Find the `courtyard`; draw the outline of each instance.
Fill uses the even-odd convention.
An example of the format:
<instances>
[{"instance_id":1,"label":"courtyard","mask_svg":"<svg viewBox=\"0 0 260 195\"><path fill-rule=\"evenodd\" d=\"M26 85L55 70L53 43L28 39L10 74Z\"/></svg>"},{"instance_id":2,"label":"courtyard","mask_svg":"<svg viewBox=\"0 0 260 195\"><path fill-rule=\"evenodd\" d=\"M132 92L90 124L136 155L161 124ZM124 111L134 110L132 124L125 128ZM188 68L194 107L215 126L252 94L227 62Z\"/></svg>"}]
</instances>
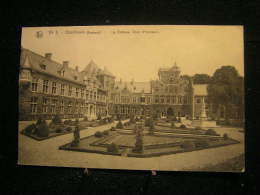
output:
<instances>
[{"instance_id":1,"label":"courtyard","mask_svg":"<svg viewBox=\"0 0 260 195\"><path fill-rule=\"evenodd\" d=\"M69 143L73 140L73 134L67 134L45 140L39 142L19 133L19 164L31 165L54 166L61 166L66 167L71 166L75 167L98 168L105 168L109 167L113 169L125 168L136 169L167 170L192 170L201 169L210 165L216 165L223 162L238 156L244 153L244 134L241 130L241 128L223 127L219 127L214 130L221 135L228 133L229 137L238 141L239 143L226 146L210 148L202 150L197 150L189 152L180 153L144 158L129 158L124 156L108 155L75 151L61 150L58 148ZM98 127L90 127L86 130L79 132L82 139L89 137L96 133L98 131L103 131L115 126L116 122ZM122 145L131 147L134 142L129 140L134 139L134 135L128 134L127 140L122 134L116 138L117 143ZM160 138L156 138L151 140L151 136L145 136L148 138L144 142L145 145L153 143L153 144L157 144L161 142ZM25 121L19 124L19 132L27 125ZM167 137L163 141L167 143L172 143L173 139ZM108 140L102 144L108 144L112 141ZM174 138L174 142L179 140L178 138ZM107 150L104 147L104 152Z\"/></svg>"}]
</instances>

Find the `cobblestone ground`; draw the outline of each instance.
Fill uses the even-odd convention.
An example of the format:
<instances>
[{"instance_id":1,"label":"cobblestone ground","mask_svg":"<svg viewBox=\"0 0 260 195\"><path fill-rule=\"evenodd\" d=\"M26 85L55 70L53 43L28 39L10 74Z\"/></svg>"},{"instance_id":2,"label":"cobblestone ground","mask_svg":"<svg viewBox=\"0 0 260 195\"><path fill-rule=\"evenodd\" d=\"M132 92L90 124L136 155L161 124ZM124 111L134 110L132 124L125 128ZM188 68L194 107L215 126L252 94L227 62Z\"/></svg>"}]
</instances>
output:
<instances>
[{"instance_id":1,"label":"cobblestone ground","mask_svg":"<svg viewBox=\"0 0 260 195\"><path fill-rule=\"evenodd\" d=\"M205 166L218 164L244 153L244 133L239 132L240 128L230 128L220 127L214 129L221 134L228 133L228 136L241 142L233 145L190 152L147 158L137 158L106 155L99 154L70 151L59 150L58 147L69 142L73 139L73 134L69 134L56 137L41 141L37 141L19 133L19 160L18 164L32 165L55 166L61 166L66 167L71 166L75 167L98 168L105 168L109 167L113 169L125 168L130 169L139 169L162 170L186 170L203 168ZM90 127L86 130L80 132L82 138L93 134L97 131L103 131L116 124L109 124L98 127ZM28 123L21 122L19 125L19 130L23 129Z\"/></svg>"}]
</instances>

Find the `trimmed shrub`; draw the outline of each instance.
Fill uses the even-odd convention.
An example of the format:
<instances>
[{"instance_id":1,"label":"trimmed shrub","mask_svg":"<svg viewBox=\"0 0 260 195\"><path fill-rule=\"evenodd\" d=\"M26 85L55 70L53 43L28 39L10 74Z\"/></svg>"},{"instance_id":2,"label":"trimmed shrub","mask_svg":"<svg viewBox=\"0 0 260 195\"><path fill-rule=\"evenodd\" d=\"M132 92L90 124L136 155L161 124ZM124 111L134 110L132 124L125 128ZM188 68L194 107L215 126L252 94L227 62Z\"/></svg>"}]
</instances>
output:
<instances>
[{"instance_id":1,"label":"trimmed shrub","mask_svg":"<svg viewBox=\"0 0 260 195\"><path fill-rule=\"evenodd\" d=\"M72 131L72 128L71 127L67 127L63 130L70 132Z\"/></svg>"},{"instance_id":2,"label":"trimmed shrub","mask_svg":"<svg viewBox=\"0 0 260 195\"><path fill-rule=\"evenodd\" d=\"M62 133L63 129L59 127L54 131L57 133Z\"/></svg>"},{"instance_id":3,"label":"trimmed shrub","mask_svg":"<svg viewBox=\"0 0 260 195\"><path fill-rule=\"evenodd\" d=\"M175 122L173 120L171 123L171 127L175 127Z\"/></svg>"},{"instance_id":4,"label":"trimmed shrub","mask_svg":"<svg viewBox=\"0 0 260 195\"><path fill-rule=\"evenodd\" d=\"M210 146L209 145L208 141L206 140L196 140L195 143L196 148L202 148Z\"/></svg>"},{"instance_id":5,"label":"trimmed shrub","mask_svg":"<svg viewBox=\"0 0 260 195\"><path fill-rule=\"evenodd\" d=\"M119 148L118 147L115 143L112 143L107 146L107 151L113 153L118 153L119 152Z\"/></svg>"},{"instance_id":6,"label":"trimmed shrub","mask_svg":"<svg viewBox=\"0 0 260 195\"><path fill-rule=\"evenodd\" d=\"M121 129L123 129L123 125L121 121L120 119L116 126L116 128Z\"/></svg>"},{"instance_id":7,"label":"trimmed shrub","mask_svg":"<svg viewBox=\"0 0 260 195\"><path fill-rule=\"evenodd\" d=\"M43 120L41 124L38 126L36 134L38 135L36 136L43 137L48 137L49 135L49 129L45 120Z\"/></svg>"},{"instance_id":8,"label":"trimmed shrub","mask_svg":"<svg viewBox=\"0 0 260 195\"><path fill-rule=\"evenodd\" d=\"M200 127L195 127L195 130L202 130L202 128Z\"/></svg>"},{"instance_id":9,"label":"trimmed shrub","mask_svg":"<svg viewBox=\"0 0 260 195\"><path fill-rule=\"evenodd\" d=\"M29 125L21 132L28 134L33 134L36 130L36 126L34 123Z\"/></svg>"},{"instance_id":10,"label":"trimmed shrub","mask_svg":"<svg viewBox=\"0 0 260 195\"><path fill-rule=\"evenodd\" d=\"M195 143L193 141L189 141L187 140L183 142L180 146L181 148L186 149L194 149L195 147Z\"/></svg>"},{"instance_id":11,"label":"trimmed shrub","mask_svg":"<svg viewBox=\"0 0 260 195\"><path fill-rule=\"evenodd\" d=\"M52 129L53 129L57 126L56 125L52 120L49 124L49 128Z\"/></svg>"},{"instance_id":12,"label":"trimmed shrub","mask_svg":"<svg viewBox=\"0 0 260 195\"><path fill-rule=\"evenodd\" d=\"M36 123L36 126L40 125L43 121L42 117L39 117Z\"/></svg>"},{"instance_id":13,"label":"trimmed shrub","mask_svg":"<svg viewBox=\"0 0 260 195\"><path fill-rule=\"evenodd\" d=\"M98 131L94 134L96 138L97 137L102 137L103 135L103 133L99 131Z\"/></svg>"},{"instance_id":14,"label":"trimmed shrub","mask_svg":"<svg viewBox=\"0 0 260 195\"><path fill-rule=\"evenodd\" d=\"M103 130L103 135L107 136L108 134L109 136L109 130L105 130L104 132Z\"/></svg>"},{"instance_id":15,"label":"trimmed shrub","mask_svg":"<svg viewBox=\"0 0 260 195\"><path fill-rule=\"evenodd\" d=\"M65 119L64 124L67 125L71 124L72 121L70 120L66 120Z\"/></svg>"},{"instance_id":16,"label":"trimmed shrub","mask_svg":"<svg viewBox=\"0 0 260 195\"><path fill-rule=\"evenodd\" d=\"M186 129L185 128L187 127L183 124L179 126L181 127L180 128Z\"/></svg>"},{"instance_id":17,"label":"trimmed shrub","mask_svg":"<svg viewBox=\"0 0 260 195\"><path fill-rule=\"evenodd\" d=\"M219 135L219 133L218 135L214 129L208 129L205 133L205 135L211 135L215 136Z\"/></svg>"},{"instance_id":18,"label":"trimmed shrub","mask_svg":"<svg viewBox=\"0 0 260 195\"><path fill-rule=\"evenodd\" d=\"M56 124L61 124L62 122L62 121L59 115L55 115L52 120L53 123Z\"/></svg>"},{"instance_id":19,"label":"trimmed shrub","mask_svg":"<svg viewBox=\"0 0 260 195\"><path fill-rule=\"evenodd\" d=\"M116 128L115 127L111 127L110 131L111 130L112 131L116 131Z\"/></svg>"},{"instance_id":20,"label":"trimmed shrub","mask_svg":"<svg viewBox=\"0 0 260 195\"><path fill-rule=\"evenodd\" d=\"M224 133L223 136L224 140L230 139L229 138L229 137L227 133Z\"/></svg>"}]
</instances>

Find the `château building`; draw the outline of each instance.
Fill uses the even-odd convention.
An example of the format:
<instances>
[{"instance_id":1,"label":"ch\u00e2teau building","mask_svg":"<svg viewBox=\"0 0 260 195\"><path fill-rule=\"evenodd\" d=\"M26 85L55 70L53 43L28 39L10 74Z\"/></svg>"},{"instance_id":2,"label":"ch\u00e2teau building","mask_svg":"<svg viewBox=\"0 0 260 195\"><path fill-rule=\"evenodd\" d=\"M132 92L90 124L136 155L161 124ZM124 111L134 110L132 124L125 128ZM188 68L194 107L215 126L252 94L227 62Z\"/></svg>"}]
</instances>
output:
<instances>
[{"instance_id":1,"label":"ch\u00e2teau building","mask_svg":"<svg viewBox=\"0 0 260 195\"><path fill-rule=\"evenodd\" d=\"M27 49L22 48L21 53L20 65L19 92L19 120L34 120L40 117L44 117L46 119L51 119L54 115L58 114L63 118L80 118L86 116L90 119L94 119L99 115L107 116L107 103L108 91L114 84L115 77L106 69L102 70L92 61L86 66L84 70L80 71L76 65L75 69L71 68L68 61L64 61L61 63L54 61L51 53L46 53L44 57Z\"/></svg>"},{"instance_id":2,"label":"ch\u00e2teau building","mask_svg":"<svg viewBox=\"0 0 260 195\"><path fill-rule=\"evenodd\" d=\"M63 119L88 117L88 119L96 119L98 115L105 116L109 115L116 116L128 117L132 114L139 116L148 116L157 115L158 117L173 116L185 116L191 118L198 118L200 114L203 103L206 103L206 112L209 112L207 101L207 85L194 85L190 77L181 75L181 70L175 63L172 67L166 68L160 68L158 72L158 79L147 82L137 82L133 80L130 82L117 81L114 75L105 68L101 69L94 61L90 61L88 65L81 71L77 68L71 68L68 60L61 63L54 61L51 53L47 53L43 56L22 47L21 53L19 87L19 120L35 120L40 117L47 119L51 119L54 115L59 114Z\"/></svg>"}]
</instances>

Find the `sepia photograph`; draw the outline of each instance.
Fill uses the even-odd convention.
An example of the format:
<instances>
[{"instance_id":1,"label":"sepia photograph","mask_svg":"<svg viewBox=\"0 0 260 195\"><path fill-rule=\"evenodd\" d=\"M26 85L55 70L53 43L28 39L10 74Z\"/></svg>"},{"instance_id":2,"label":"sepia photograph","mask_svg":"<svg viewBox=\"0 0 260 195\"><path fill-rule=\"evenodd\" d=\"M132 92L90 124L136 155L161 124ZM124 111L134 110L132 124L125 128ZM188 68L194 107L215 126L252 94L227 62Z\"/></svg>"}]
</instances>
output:
<instances>
[{"instance_id":1,"label":"sepia photograph","mask_svg":"<svg viewBox=\"0 0 260 195\"><path fill-rule=\"evenodd\" d=\"M19 75L19 97L18 106L19 112L18 131L18 165L24 165L136 170L226 172L245 172L245 145L244 68L244 33L243 26L179 25L116 25L114 26L71 26L49 27L22 27Z\"/></svg>"}]
</instances>

